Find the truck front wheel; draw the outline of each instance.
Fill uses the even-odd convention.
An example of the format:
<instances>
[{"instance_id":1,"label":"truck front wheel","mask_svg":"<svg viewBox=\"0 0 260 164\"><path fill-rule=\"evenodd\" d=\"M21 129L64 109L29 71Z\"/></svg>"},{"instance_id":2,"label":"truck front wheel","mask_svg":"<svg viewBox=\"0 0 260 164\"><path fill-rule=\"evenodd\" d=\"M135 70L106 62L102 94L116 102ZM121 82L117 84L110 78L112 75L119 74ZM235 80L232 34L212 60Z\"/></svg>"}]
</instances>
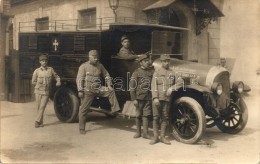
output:
<instances>
[{"instance_id":1,"label":"truck front wheel","mask_svg":"<svg viewBox=\"0 0 260 164\"><path fill-rule=\"evenodd\" d=\"M74 122L77 120L79 109L79 100L75 92L69 88L62 87L57 90L54 96L54 106L55 112L57 117L60 121L69 123Z\"/></svg>"},{"instance_id":2,"label":"truck front wheel","mask_svg":"<svg viewBox=\"0 0 260 164\"><path fill-rule=\"evenodd\" d=\"M170 110L171 114L170 113L171 118L171 122L173 135L176 140L187 144L193 144L199 141L204 133L206 128L205 114L201 106L197 101L192 98L188 97L180 97L182 98L177 99L172 106L172 109Z\"/></svg>"},{"instance_id":3,"label":"truck front wheel","mask_svg":"<svg viewBox=\"0 0 260 164\"><path fill-rule=\"evenodd\" d=\"M237 104L233 102L231 102L229 106L226 110L227 112L219 118L215 120L216 124L216 125L222 132L232 134L236 134L242 131L245 127L247 123L248 119L248 110L246 105L243 99L240 99L239 103Z\"/></svg>"}]
</instances>

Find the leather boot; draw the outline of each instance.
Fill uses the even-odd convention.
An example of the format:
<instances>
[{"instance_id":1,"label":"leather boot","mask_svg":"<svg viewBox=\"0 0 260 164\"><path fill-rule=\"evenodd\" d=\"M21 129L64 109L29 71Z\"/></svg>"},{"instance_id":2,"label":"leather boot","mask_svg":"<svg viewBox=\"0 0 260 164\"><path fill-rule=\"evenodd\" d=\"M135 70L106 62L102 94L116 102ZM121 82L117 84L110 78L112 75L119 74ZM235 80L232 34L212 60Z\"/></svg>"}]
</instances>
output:
<instances>
[{"instance_id":1,"label":"leather boot","mask_svg":"<svg viewBox=\"0 0 260 164\"><path fill-rule=\"evenodd\" d=\"M162 121L161 126L160 141L165 144L170 145L171 144L170 141L169 141L165 138L165 134L167 125L166 121Z\"/></svg>"},{"instance_id":2,"label":"leather boot","mask_svg":"<svg viewBox=\"0 0 260 164\"><path fill-rule=\"evenodd\" d=\"M35 128L39 128L40 127L40 123L36 121L35 122Z\"/></svg>"},{"instance_id":3,"label":"leather boot","mask_svg":"<svg viewBox=\"0 0 260 164\"><path fill-rule=\"evenodd\" d=\"M137 131L135 135L134 134L134 138L138 138L141 137L141 119L136 118L136 123Z\"/></svg>"},{"instance_id":4,"label":"leather boot","mask_svg":"<svg viewBox=\"0 0 260 164\"><path fill-rule=\"evenodd\" d=\"M153 145L159 142L159 134L158 130L159 124L159 120L158 119L154 119L153 122L153 133L154 135L151 142L150 141L150 145Z\"/></svg>"},{"instance_id":5,"label":"leather boot","mask_svg":"<svg viewBox=\"0 0 260 164\"><path fill-rule=\"evenodd\" d=\"M143 132L142 137L146 139L151 139L151 137L148 133L148 122L149 124L148 119L147 117L143 117Z\"/></svg>"},{"instance_id":6,"label":"leather boot","mask_svg":"<svg viewBox=\"0 0 260 164\"><path fill-rule=\"evenodd\" d=\"M80 134L86 134L86 131L84 129L80 129Z\"/></svg>"}]
</instances>

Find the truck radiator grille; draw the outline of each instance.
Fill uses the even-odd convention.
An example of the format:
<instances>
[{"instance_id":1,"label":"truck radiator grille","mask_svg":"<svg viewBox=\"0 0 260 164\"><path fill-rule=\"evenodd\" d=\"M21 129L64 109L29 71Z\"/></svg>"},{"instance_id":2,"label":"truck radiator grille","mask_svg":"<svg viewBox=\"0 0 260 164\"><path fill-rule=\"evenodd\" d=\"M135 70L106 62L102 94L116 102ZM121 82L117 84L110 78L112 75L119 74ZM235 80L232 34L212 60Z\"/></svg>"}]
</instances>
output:
<instances>
[{"instance_id":1,"label":"truck radiator grille","mask_svg":"<svg viewBox=\"0 0 260 164\"><path fill-rule=\"evenodd\" d=\"M214 82L221 83L223 86L223 92L217 99L217 107L221 109L224 109L229 105L230 101L230 79L229 72L227 71L219 73L216 77L215 76Z\"/></svg>"}]
</instances>

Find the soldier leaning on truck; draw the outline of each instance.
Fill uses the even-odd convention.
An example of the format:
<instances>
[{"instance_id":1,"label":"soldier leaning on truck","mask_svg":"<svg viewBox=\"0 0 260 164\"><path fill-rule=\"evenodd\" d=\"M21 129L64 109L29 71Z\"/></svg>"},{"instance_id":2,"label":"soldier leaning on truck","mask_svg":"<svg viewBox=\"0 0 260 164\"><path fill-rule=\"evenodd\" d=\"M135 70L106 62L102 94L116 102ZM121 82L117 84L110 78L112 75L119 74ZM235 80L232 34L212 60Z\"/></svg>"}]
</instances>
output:
<instances>
[{"instance_id":1,"label":"soldier leaning on truck","mask_svg":"<svg viewBox=\"0 0 260 164\"><path fill-rule=\"evenodd\" d=\"M151 85L152 89L153 109L152 107L153 115L153 130L154 136L151 142L150 141L151 146L159 141L159 131L158 133L159 125L159 119L161 119L161 123L160 140L163 143L168 144L172 144L165 137L166 128L168 123L169 118L169 114L170 96L167 96L167 91L174 83L174 76L172 70L169 65L170 60L170 56L165 54L160 56L161 64L162 62L162 67L157 69L154 73L153 75L152 84Z\"/></svg>"},{"instance_id":2,"label":"soldier leaning on truck","mask_svg":"<svg viewBox=\"0 0 260 164\"><path fill-rule=\"evenodd\" d=\"M122 58L122 59L126 59L130 60L132 59L136 59L142 55L136 55L130 48L130 42L129 38L125 35L121 37L121 42L122 46L118 54L118 56Z\"/></svg>"},{"instance_id":3,"label":"soldier leaning on truck","mask_svg":"<svg viewBox=\"0 0 260 164\"><path fill-rule=\"evenodd\" d=\"M143 132L142 137L147 139L151 139L151 138L148 133L148 128L149 120L151 120L152 114L152 101L151 86L151 82L153 73L153 69L149 68L150 64L149 59L147 55L143 55L138 58L138 60L140 64L140 68L136 69L132 75L130 82L130 91L131 99L136 107L136 121L137 131L135 135L134 134L134 138L138 138L141 137L141 121L143 124Z\"/></svg>"},{"instance_id":4,"label":"soldier leaning on truck","mask_svg":"<svg viewBox=\"0 0 260 164\"><path fill-rule=\"evenodd\" d=\"M113 114L114 113L120 110L120 108L116 97L115 92L111 86L111 78L108 72L100 62L99 64L99 56L97 51L95 50L91 50L88 55L90 60L82 64L79 68L76 81L78 90L78 95L81 99L81 105L79 111L79 126L80 134L86 134L85 128L86 120L87 113L88 113L91 105L95 97L108 97L111 104L111 109ZM101 75L106 80L107 86L108 87L101 86Z\"/></svg>"},{"instance_id":5,"label":"soldier leaning on truck","mask_svg":"<svg viewBox=\"0 0 260 164\"><path fill-rule=\"evenodd\" d=\"M37 114L35 122L35 128L42 127L43 127L43 117L44 113L49 97L49 91L52 78L55 78L56 80L56 86L60 86L61 85L59 76L56 73L52 67L47 67L48 59L47 55L43 55L45 54L39 56L39 61L41 65L41 67L37 68L34 72L32 78L32 84L35 85L35 93L37 109Z\"/></svg>"}]
</instances>

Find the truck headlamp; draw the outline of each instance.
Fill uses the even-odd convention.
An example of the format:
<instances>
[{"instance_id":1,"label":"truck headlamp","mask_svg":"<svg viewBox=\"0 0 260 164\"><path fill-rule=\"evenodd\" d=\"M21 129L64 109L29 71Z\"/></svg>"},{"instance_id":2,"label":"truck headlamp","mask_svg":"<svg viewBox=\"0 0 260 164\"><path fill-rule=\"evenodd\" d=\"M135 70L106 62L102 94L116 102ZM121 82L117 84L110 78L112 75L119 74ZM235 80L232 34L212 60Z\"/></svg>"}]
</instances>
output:
<instances>
[{"instance_id":1,"label":"truck headlamp","mask_svg":"<svg viewBox=\"0 0 260 164\"><path fill-rule=\"evenodd\" d=\"M220 83L213 83L212 88L213 92L217 94L217 95L221 95L223 91L223 85Z\"/></svg>"},{"instance_id":2,"label":"truck headlamp","mask_svg":"<svg viewBox=\"0 0 260 164\"><path fill-rule=\"evenodd\" d=\"M242 93L244 90L244 83L241 81L237 81L235 82L234 82L232 86L232 90L238 93Z\"/></svg>"}]
</instances>

